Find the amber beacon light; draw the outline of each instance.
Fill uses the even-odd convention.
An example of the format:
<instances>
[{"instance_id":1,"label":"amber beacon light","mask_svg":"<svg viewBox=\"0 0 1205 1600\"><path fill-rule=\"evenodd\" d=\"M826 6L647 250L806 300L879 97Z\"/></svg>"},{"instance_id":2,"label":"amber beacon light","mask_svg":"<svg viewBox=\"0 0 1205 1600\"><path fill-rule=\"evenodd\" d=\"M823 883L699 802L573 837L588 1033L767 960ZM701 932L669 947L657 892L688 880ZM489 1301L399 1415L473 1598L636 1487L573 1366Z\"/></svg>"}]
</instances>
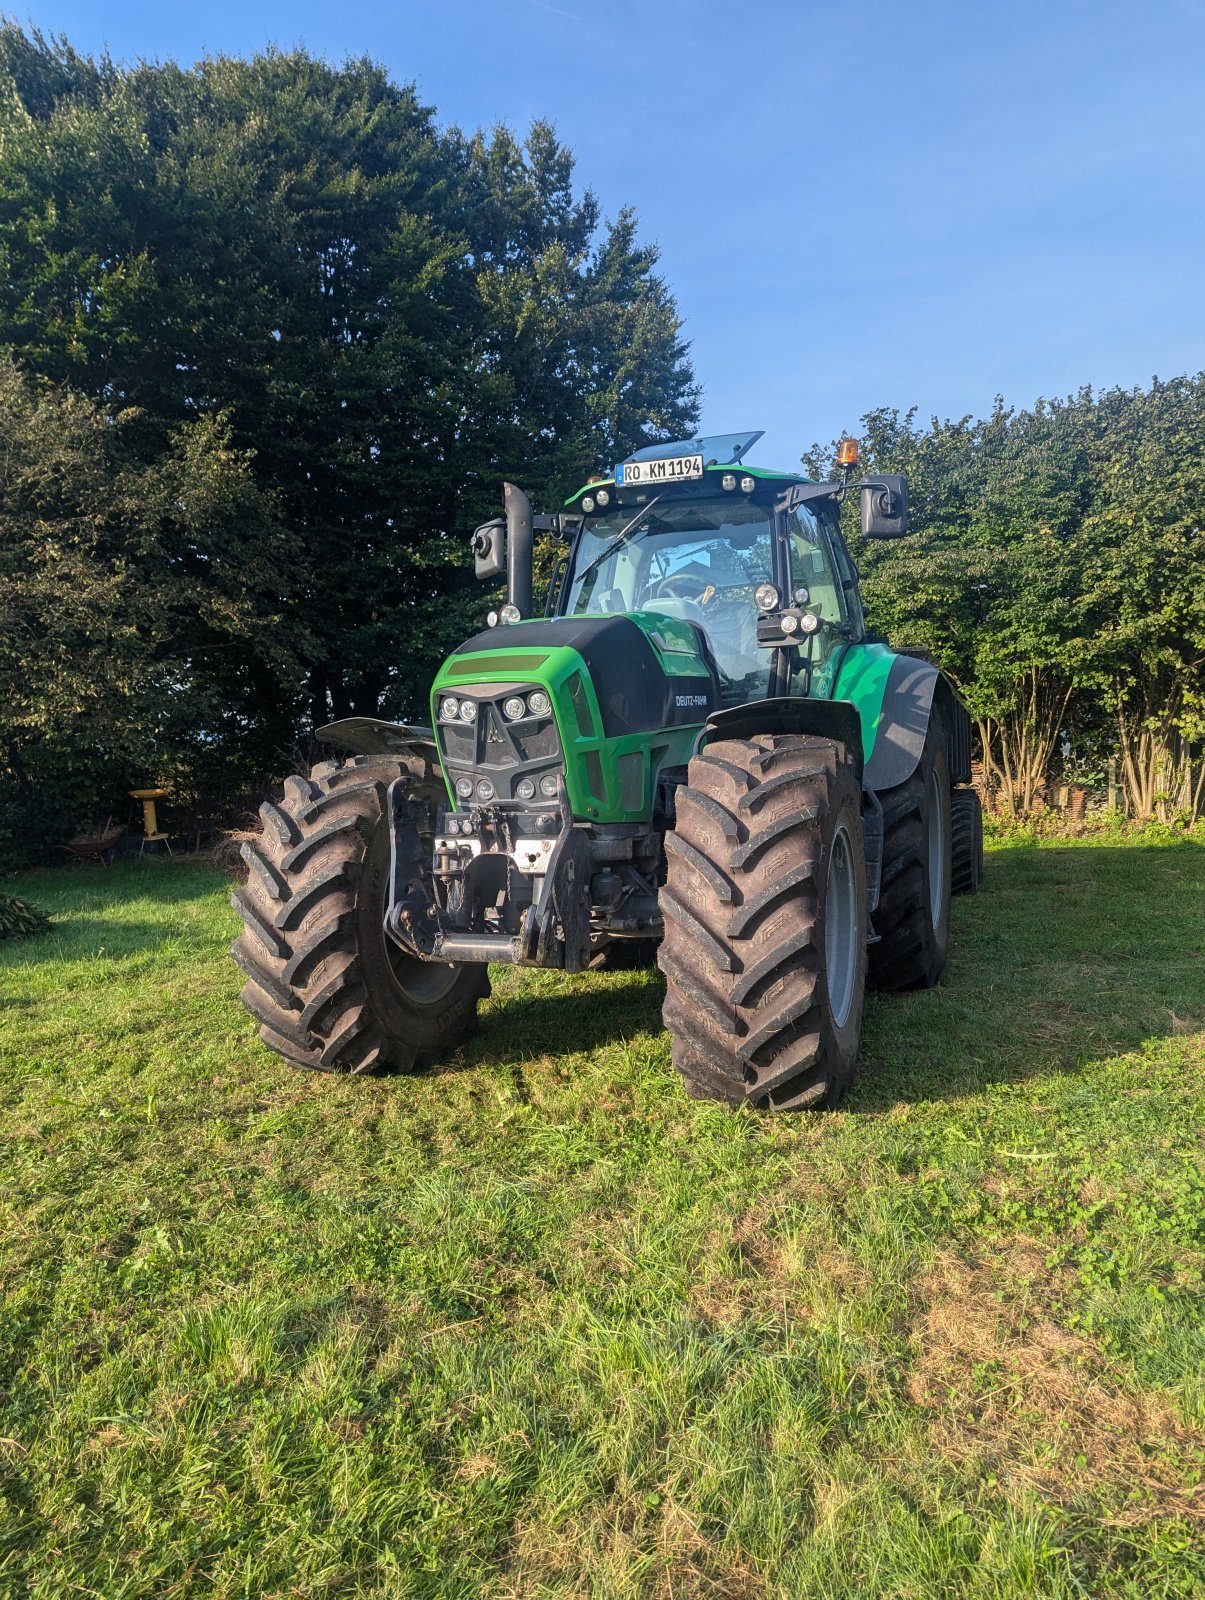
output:
<instances>
[{"instance_id":1,"label":"amber beacon light","mask_svg":"<svg viewBox=\"0 0 1205 1600\"><path fill-rule=\"evenodd\" d=\"M839 442L836 459L839 466L848 468L856 465L858 458L858 443L854 438L846 437Z\"/></svg>"}]
</instances>

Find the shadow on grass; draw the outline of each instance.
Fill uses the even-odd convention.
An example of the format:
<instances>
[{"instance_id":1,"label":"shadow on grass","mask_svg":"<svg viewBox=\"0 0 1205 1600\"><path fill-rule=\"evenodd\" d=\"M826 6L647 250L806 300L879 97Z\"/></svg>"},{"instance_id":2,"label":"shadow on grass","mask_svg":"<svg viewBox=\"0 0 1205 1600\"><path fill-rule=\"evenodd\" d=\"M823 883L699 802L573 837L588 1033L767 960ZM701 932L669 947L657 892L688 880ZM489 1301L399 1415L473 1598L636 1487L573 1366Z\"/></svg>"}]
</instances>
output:
<instances>
[{"instance_id":1,"label":"shadow on grass","mask_svg":"<svg viewBox=\"0 0 1205 1600\"><path fill-rule=\"evenodd\" d=\"M1195 845L1103 847L1070 843L1053 847L1001 850L989 855L982 893L953 902L949 965L941 985L930 991L868 997L858 1081L847 1102L849 1110L876 1111L900 1101L957 1097L986 1086L1048 1073L1073 1073L1085 1064L1135 1051L1147 1041L1205 1029L1205 977L1199 909L1205 884L1205 851Z\"/></svg>"},{"instance_id":2,"label":"shadow on grass","mask_svg":"<svg viewBox=\"0 0 1205 1600\"><path fill-rule=\"evenodd\" d=\"M982 893L954 901L949 966L938 988L904 995L868 995L859 1078L847 1102L849 1110L878 1111L900 1101L957 1097L985 1086L1050 1072L1073 1072L1083 1063L1133 1051L1147 1040L1205 1029L1205 937L1198 912L1205 894L1205 849L1194 845L1067 845L990 852ZM470 1071L485 1062L585 1053L643 1034L660 1034L663 981L655 969L586 975L581 981L561 974L501 972L479 1031L448 1070ZM213 870L191 864L178 868L131 866L30 875L15 892L43 901L58 919L50 934L30 940L0 941L0 966L89 957L103 947L107 959L144 954L179 930L171 910L224 887ZM164 907L163 921L122 920L119 905L134 900ZM231 965L231 1002L240 985Z\"/></svg>"}]
</instances>

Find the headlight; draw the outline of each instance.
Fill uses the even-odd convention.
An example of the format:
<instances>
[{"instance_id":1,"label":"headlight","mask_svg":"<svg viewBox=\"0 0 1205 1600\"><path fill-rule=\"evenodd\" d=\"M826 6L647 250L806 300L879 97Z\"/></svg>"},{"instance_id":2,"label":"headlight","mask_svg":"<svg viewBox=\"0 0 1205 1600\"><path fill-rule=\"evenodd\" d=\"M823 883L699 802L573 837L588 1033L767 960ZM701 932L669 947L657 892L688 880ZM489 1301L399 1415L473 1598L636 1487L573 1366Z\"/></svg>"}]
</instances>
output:
<instances>
[{"instance_id":1,"label":"headlight","mask_svg":"<svg viewBox=\"0 0 1205 1600\"><path fill-rule=\"evenodd\" d=\"M488 802L494 798L495 790L493 783L489 779L481 778L476 785L476 793L478 798L484 802Z\"/></svg>"},{"instance_id":2,"label":"headlight","mask_svg":"<svg viewBox=\"0 0 1205 1600\"><path fill-rule=\"evenodd\" d=\"M822 626L822 618L814 613L809 612L804 614L801 620L801 625L804 632L809 635L817 632Z\"/></svg>"},{"instance_id":3,"label":"headlight","mask_svg":"<svg viewBox=\"0 0 1205 1600\"><path fill-rule=\"evenodd\" d=\"M525 716L527 708L523 699L518 696L511 696L504 701L503 710L506 717L512 720L517 720Z\"/></svg>"},{"instance_id":4,"label":"headlight","mask_svg":"<svg viewBox=\"0 0 1205 1600\"><path fill-rule=\"evenodd\" d=\"M721 488L725 491L731 492L736 489L737 483L737 479L735 475L731 473L724 473L721 479Z\"/></svg>"},{"instance_id":5,"label":"headlight","mask_svg":"<svg viewBox=\"0 0 1205 1600\"><path fill-rule=\"evenodd\" d=\"M457 698L449 696L442 699L440 710L441 717L446 720L456 720L459 712L459 702Z\"/></svg>"},{"instance_id":6,"label":"headlight","mask_svg":"<svg viewBox=\"0 0 1205 1600\"><path fill-rule=\"evenodd\" d=\"M762 612L770 612L779 608L780 598L776 588L773 584L767 582L757 586L754 593L755 604Z\"/></svg>"},{"instance_id":7,"label":"headlight","mask_svg":"<svg viewBox=\"0 0 1205 1600\"><path fill-rule=\"evenodd\" d=\"M605 508L610 502L610 493L604 488L600 488L596 494L597 505L601 508Z\"/></svg>"},{"instance_id":8,"label":"headlight","mask_svg":"<svg viewBox=\"0 0 1205 1600\"><path fill-rule=\"evenodd\" d=\"M521 612L515 604L507 603L502 606L499 612L499 618L502 624L513 624L521 621Z\"/></svg>"},{"instance_id":9,"label":"headlight","mask_svg":"<svg viewBox=\"0 0 1205 1600\"><path fill-rule=\"evenodd\" d=\"M548 716L551 711L551 702L549 697L543 690L537 690L528 697L528 705L532 714L536 716Z\"/></svg>"},{"instance_id":10,"label":"headlight","mask_svg":"<svg viewBox=\"0 0 1205 1600\"><path fill-rule=\"evenodd\" d=\"M465 699L460 702L459 713L460 720L466 723L472 723L476 721L478 713L477 703L470 699Z\"/></svg>"},{"instance_id":11,"label":"headlight","mask_svg":"<svg viewBox=\"0 0 1205 1600\"><path fill-rule=\"evenodd\" d=\"M471 797L473 793L473 783L471 779L467 777L463 777L456 780L455 789L457 796L463 799L467 799Z\"/></svg>"},{"instance_id":12,"label":"headlight","mask_svg":"<svg viewBox=\"0 0 1205 1600\"><path fill-rule=\"evenodd\" d=\"M741 478L740 483L740 488L743 493L752 493L756 486L756 480L751 476L746 475Z\"/></svg>"},{"instance_id":13,"label":"headlight","mask_svg":"<svg viewBox=\"0 0 1205 1600\"><path fill-rule=\"evenodd\" d=\"M516 796L520 799L527 801L534 799L536 792L536 786L533 780L525 777L519 780L516 786Z\"/></svg>"},{"instance_id":14,"label":"headlight","mask_svg":"<svg viewBox=\"0 0 1205 1600\"><path fill-rule=\"evenodd\" d=\"M581 504L582 510L587 514L592 514L596 508L595 498L591 496L587 496L582 499Z\"/></svg>"},{"instance_id":15,"label":"headlight","mask_svg":"<svg viewBox=\"0 0 1205 1600\"><path fill-rule=\"evenodd\" d=\"M782 617L781 624L781 628L784 633L789 634L793 633L799 629L799 619L793 615L787 614Z\"/></svg>"},{"instance_id":16,"label":"headlight","mask_svg":"<svg viewBox=\"0 0 1205 1600\"><path fill-rule=\"evenodd\" d=\"M547 797L555 797L558 791L559 777L554 773L546 773L541 778L539 784L540 792Z\"/></svg>"}]
</instances>

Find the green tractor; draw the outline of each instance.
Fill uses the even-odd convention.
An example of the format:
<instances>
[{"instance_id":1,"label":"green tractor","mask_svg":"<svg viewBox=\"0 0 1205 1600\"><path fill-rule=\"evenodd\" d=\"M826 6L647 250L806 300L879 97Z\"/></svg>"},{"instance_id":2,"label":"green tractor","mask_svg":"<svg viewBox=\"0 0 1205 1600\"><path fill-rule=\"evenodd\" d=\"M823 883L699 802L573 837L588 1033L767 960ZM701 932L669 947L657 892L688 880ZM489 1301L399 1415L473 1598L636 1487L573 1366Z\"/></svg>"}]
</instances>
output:
<instances>
[{"instance_id":1,"label":"green tractor","mask_svg":"<svg viewBox=\"0 0 1205 1600\"><path fill-rule=\"evenodd\" d=\"M242 995L268 1045L299 1066L327 1071L408 1070L436 1059L472 1027L491 962L565 969L657 961L667 983L663 1017L690 1094L777 1111L836 1105L856 1069L866 983L890 991L936 984L946 963L951 891L976 889L983 864L978 798L970 787L970 717L948 681L924 654L895 651L868 631L838 517L856 450L842 446L840 481L821 483L744 464L757 432L644 448L573 495L558 514L536 517L522 490L505 485L505 514L472 535L477 576L507 582L507 603L443 663L432 688L430 728L354 717L320 729L319 738L346 753L286 782L282 800L262 806L262 837L244 847L249 881L233 897L245 926L232 951L247 979ZM907 531L906 481L886 475L860 483L862 533L895 538ZM541 619L533 617L533 530L565 540Z\"/></svg>"}]
</instances>

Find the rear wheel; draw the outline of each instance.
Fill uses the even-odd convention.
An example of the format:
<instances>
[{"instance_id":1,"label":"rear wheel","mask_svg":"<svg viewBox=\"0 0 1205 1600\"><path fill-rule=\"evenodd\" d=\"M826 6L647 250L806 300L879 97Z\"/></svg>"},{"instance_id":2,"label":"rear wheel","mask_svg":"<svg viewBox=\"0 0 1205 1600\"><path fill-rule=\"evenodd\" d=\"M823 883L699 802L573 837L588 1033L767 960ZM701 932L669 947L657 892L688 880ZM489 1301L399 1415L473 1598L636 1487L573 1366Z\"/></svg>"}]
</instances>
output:
<instances>
[{"instance_id":1,"label":"rear wheel","mask_svg":"<svg viewBox=\"0 0 1205 1600\"><path fill-rule=\"evenodd\" d=\"M968 894L977 892L982 882L983 870L983 846L982 813L980 798L975 789L964 788L953 791L951 804L952 894Z\"/></svg>"},{"instance_id":2,"label":"rear wheel","mask_svg":"<svg viewBox=\"0 0 1205 1600\"><path fill-rule=\"evenodd\" d=\"M262 1040L295 1065L322 1071L408 1070L431 1061L461 1038L474 1024L478 1000L490 992L485 967L426 962L406 955L385 934L383 923L390 872L390 843L386 801L387 787L400 776L410 778L416 798L427 800L432 817L444 791L432 765L419 756L405 759L374 757L319 764L308 777L289 777L281 802L261 806L262 836L243 846L249 881L231 897L245 925L231 952L247 978L241 998L259 1023Z\"/></svg>"},{"instance_id":3,"label":"rear wheel","mask_svg":"<svg viewBox=\"0 0 1205 1600\"><path fill-rule=\"evenodd\" d=\"M859 781L844 745L815 738L760 736L751 740L714 742L690 762L687 784L676 792L676 827L666 836L667 880L660 899L665 931L657 959L668 983L663 1017L673 1037L673 1058L691 1094L775 1111L835 1106L853 1076L860 1042L866 955L866 892Z\"/></svg>"},{"instance_id":4,"label":"rear wheel","mask_svg":"<svg viewBox=\"0 0 1205 1600\"><path fill-rule=\"evenodd\" d=\"M868 978L872 986L885 991L935 986L944 971L948 952L951 854L950 791L944 726L937 715L931 717L921 757L915 772L903 783L878 795L883 809L884 842L879 902L872 921L879 939L870 945Z\"/></svg>"}]
</instances>

